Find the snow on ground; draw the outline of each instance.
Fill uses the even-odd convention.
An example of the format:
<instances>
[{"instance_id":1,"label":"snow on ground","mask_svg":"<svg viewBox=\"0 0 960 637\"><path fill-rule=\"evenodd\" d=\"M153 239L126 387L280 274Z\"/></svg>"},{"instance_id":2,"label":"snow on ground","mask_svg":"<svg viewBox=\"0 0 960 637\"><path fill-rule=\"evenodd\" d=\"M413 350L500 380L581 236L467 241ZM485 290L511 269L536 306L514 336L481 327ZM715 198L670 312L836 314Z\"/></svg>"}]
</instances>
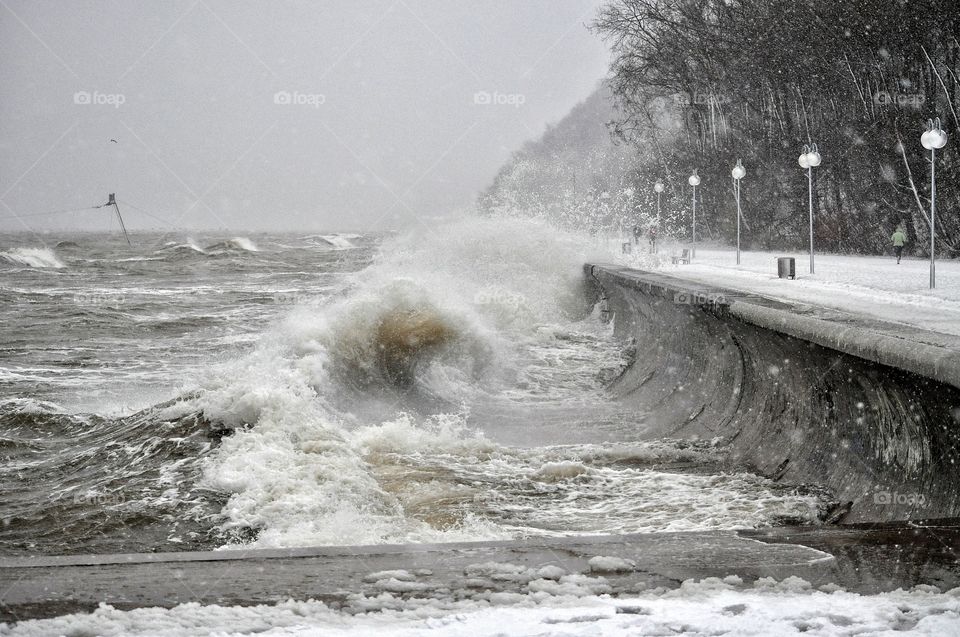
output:
<instances>
[{"instance_id":1,"label":"snow on ground","mask_svg":"<svg viewBox=\"0 0 960 637\"><path fill-rule=\"evenodd\" d=\"M741 251L741 265L737 267L734 248L698 247L693 264L671 265L670 255L680 253L681 245L662 245L659 251L658 266L644 252L648 246L641 244L637 254L617 256L617 261L624 265L648 269L653 265L663 273L702 283L784 300L828 307L892 322L906 324L947 334L960 335L960 261L937 260L937 289L929 290L929 260L905 257L899 265L893 256L815 255L815 274L809 274L809 253ZM777 277L776 257L795 257L797 280L782 280Z\"/></svg>"},{"instance_id":2,"label":"snow on ground","mask_svg":"<svg viewBox=\"0 0 960 637\"><path fill-rule=\"evenodd\" d=\"M21 622L14 626L0 625L0 636L66 635L76 637L92 635L184 636L193 634L339 637L353 635L401 637L426 634L438 637L530 636L669 635L934 635L960 635L960 589L942 592L931 586L919 586L910 591L899 590L875 595L859 595L827 586L815 591L804 580L794 577L778 582L766 577L748 585L736 576L684 582L677 590L657 589L617 599L602 595L581 597L531 589L528 594L476 592L469 600L441 597L404 599L390 593L352 600L349 612L334 610L317 601L288 601L269 606L227 607L186 604L170 609L149 608L123 612L104 605L91 614Z\"/></svg>"}]
</instances>

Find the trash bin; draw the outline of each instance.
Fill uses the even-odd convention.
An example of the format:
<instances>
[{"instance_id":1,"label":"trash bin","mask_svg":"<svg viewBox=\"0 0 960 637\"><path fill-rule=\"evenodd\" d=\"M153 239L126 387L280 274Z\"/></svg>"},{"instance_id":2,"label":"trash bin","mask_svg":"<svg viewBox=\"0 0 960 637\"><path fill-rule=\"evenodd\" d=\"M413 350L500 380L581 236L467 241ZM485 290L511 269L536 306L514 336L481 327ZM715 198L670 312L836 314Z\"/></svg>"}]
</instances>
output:
<instances>
[{"instance_id":1,"label":"trash bin","mask_svg":"<svg viewBox=\"0 0 960 637\"><path fill-rule=\"evenodd\" d=\"M780 257L778 260L778 274L779 278L783 279L787 278L791 279L795 279L796 274L795 265L795 258L789 257Z\"/></svg>"}]
</instances>

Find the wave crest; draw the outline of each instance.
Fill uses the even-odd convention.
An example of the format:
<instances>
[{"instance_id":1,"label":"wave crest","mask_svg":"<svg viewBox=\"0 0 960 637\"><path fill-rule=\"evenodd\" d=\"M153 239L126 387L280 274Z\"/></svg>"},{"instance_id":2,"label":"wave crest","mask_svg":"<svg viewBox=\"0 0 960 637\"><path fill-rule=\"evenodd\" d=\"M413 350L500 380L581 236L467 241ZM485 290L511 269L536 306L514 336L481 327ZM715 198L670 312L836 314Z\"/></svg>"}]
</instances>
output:
<instances>
[{"instance_id":1,"label":"wave crest","mask_svg":"<svg viewBox=\"0 0 960 637\"><path fill-rule=\"evenodd\" d=\"M14 265L26 266L36 268L49 268L60 269L66 267L53 250L48 248L17 248L4 252L0 252L0 259Z\"/></svg>"},{"instance_id":2,"label":"wave crest","mask_svg":"<svg viewBox=\"0 0 960 637\"><path fill-rule=\"evenodd\" d=\"M208 253L215 252L235 251L252 252L259 252L259 249L252 240L245 237L236 237L219 242L206 247L204 251Z\"/></svg>"},{"instance_id":3,"label":"wave crest","mask_svg":"<svg viewBox=\"0 0 960 637\"><path fill-rule=\"evenodd\" d=\"M352 234L332 234L328 235L316 235L308 237L308 241L315 246L326 247L330 247L338 249L349 249L357 247L352 243L351 239L355 239L360 238L360 235Z\"/></svg>"},{"instance_id":4,"label":"wave crest","mask_svg":"<svg viewBox=\"0 0 960 637\"><path fill-rule=\"evenodd\" d=\"M469 356L484 352L483 340L466 317L439 308L425 291L408 281L397 281L372 295L344 305L327 333L321 339L330 353L335 371L339 379L359 387L366 387L372 384L384 384L403 389L413 385L420 368L445 355L450 358L465 354ZM470 370L482 360L465 361Z\"/></svg>"},{"instance_id":5,"label":"wave crest","mask_svg":"<svg viewBox=\"0 0 960 637\"><path fill-rule=\"evenodd\" d=\"M422 449L427 444L487 453L492 446L467 430L465 420L472 399L493 391L513 374L518 341L538 338L542 325L568 321L563 300L580 296L582 246L577 240L536 222L498 219L469 219L390 239L374 263L351 278L343 297L324 306L299 306L263 338L254 351L214 373L194 403L207 419L235 430L205 462L204 486L230 495L221 518L223 529L251 529L254 547L503 538L510 534L501 527L468 516L435 523L404 511L402 485L375 473L371 463L404 440ZM389 472L390 463L376 465Z\"/></svg>"}]
</instances>

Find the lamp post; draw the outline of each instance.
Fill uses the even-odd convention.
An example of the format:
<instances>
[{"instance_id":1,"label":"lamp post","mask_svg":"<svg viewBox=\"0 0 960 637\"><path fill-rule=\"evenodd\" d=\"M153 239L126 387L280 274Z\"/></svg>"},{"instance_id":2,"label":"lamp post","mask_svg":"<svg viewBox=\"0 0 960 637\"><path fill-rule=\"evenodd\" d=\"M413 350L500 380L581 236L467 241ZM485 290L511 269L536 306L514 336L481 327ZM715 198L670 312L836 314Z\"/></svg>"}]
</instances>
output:
<instances>
[{"instance_id":1,"label":"lamp post","mask_svg":"<svg viewBox=\"0 0 960 637\"><path fill-rule=\"evenodd\" d=\"M657 231L659 235L661 228L661 195L665 188L663 182L658 179L654 185L654 190L657 195Z\"/></svg>"},{"instance_id":2,"label":"lamp post","mask_svg":"<svg viewBox=\"0 0 960 637\"><path fill-rule=\"evenodd\" d=\"M814 274L814 249L813 226L813 194L812 169L819 166L822 160L816 144L804 145L802 154L799 157L798 162L801 167L807 170L808 174L809 202L809 229L810 263L810 273Z\"/></svg>"},{"instance_id":3,"label":"lamp post","mask_svg":"<svg viewBox=\"0 0 960 637\"><path fill-rule=\"evenodd\" d=\"M695 168L692 173L687 182L691 185L693 193L692 200L692 246L691 259L696 257L696 188L701 181Z\"/></svg>"},{"instance_id":4,"label":"lamp post","mask_svg":"<svg viewBox=\"0 0 960 637\"><path fill-rule=\"evenodd\" d=\"M935 160L936 150L945 147L947 140L946 132L942 130L940 118L933 120L928 120L926 130L921 136L921 143L925 149L930 150L931 164L930 172L931 177L930 230L930 278L929 285L931 289L935 288L935 223L936 201Z\"/></svg>"},{"instance_id":5,"label":"lamp post","mask_svg":"<svg viewBox=\"0 0 960 637\"><path fill-rule=\"evenodd\" d=\"M653 186L657 196L657 212L656 235L656 240L659 239L661 232L661 195L665 188L663 182L658 179ZM657 246L655 241L654 246L654 252L657 252Z\"/></svg>"},{"instance_id":6,"label":"lamp post","mask_svg":"<svg viewBox=\"0 0 960 637\"><path fill-rule=\"evenodd\" d=\"M731 174L734 180L735 190L735 195L737 207L737 240L736 263L739 266L741 262L741 252L740 245L741 233L740 229L741 223L740 181L745 176L746 172L739 158L736 164L732 170Z\"/></svg>"}]
</instances>

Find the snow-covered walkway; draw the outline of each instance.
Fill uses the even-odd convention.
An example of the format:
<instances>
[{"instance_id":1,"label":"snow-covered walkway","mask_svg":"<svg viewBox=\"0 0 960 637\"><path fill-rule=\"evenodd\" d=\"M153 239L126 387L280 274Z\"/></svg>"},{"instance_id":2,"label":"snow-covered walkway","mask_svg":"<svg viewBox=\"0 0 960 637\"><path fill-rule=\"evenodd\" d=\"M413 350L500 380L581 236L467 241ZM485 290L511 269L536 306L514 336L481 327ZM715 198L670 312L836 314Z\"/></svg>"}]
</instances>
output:
<instances>
[{"instance_id":1,"label":"snow-covered walkway","mask_svg":"<svg viewBox=\"0 0 960 637\"><path fill-rule=\"evenodd\" d=\"M657 265L647 254L618 255L617 261L623 265L651 270L712 286L721 287L783 300L821 306L882 320L960 336L960 261L942 260L937 261L937 289L929 290L929 261L905 257L899 266L893 257L857 256L816 254L816 275L809 274L809 255L795 252L741 252L741 266L736 266L734 249L699 248L692 264L671 265L670 255L680 251L680 246L663 246L660 251ZM776 257L791 256L796 258L797 280L778 279Z\"/></svg>"}]
</instances>

